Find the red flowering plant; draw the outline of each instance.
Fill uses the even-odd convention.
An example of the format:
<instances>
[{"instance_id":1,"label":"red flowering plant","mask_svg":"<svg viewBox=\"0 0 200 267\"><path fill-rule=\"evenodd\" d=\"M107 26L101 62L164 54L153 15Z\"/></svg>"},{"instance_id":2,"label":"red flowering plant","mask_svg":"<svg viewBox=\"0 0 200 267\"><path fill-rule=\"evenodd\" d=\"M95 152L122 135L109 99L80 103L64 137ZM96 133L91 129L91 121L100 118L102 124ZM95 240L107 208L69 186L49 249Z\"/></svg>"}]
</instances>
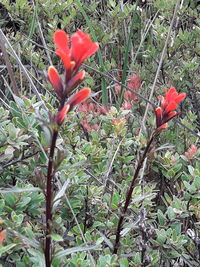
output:
<instances>
[{"instance_id":1,"label":"red flowering plant","mask_svg":"<svg viewBox=\"0 0 200 267\"><path fill-rule=\"evenodd\" d=\"M64 82L58 72L54 66L50 66L48 70L48 77L55 90L59 105L58 109L57 114L53 116L51 114L51 123L57 126L53 128L52 138L51 142L49 159L48 166L46 188L46 227L45 252L45 257L46 267L50 267L52 260L51 231L52 233L52 188L54 169L54 163L53 165L54 157L54 153L56 146L56 142L58 134L59 126L61 126L64 121L66 114L72 110L76 105L82 103L89 97L91 92L90 88L85 88L77 92L73 96L69 97L69 94L82 82L85 77L85 71L83 70L79 71L81 65L86 59L95 54L99 47L97 43L93 42L90 38L89 34L86 34L79 30L72 35L70 41L67 35L63 30L57 30L54 34L54 42L57 48L56 53L61 59L63 63L65 71L64 78Z\"/></svg>"},{"instance_id":2,"label":"red flowering plant","mask_svg":"<svg viewBox=\"0 0 200 267\"><path fill-rule=\"evenodd\" d=\"M137 181L139 174L140 171L143 166L144 161L146 158L149 152L152 151L152 144L154 140L161 131L162 129L166 129L167 127L167 122L179 114L181 113L174 110L178 109L178 105L181 101L185 99L186 95L185 93L180 93L179 95L175 88L171 88L167 91L165 88L165 98L164 96L160 96L158 97L161 102L161 106L156 108L155 110L156 120L156 128L149 139L142 155L138 162L130 185L127 191L126 197L122 212L120 214L117 228L115 241L113 253L116 254L118 250L120 242L121 235L120 235L122 228L125 215L127 211L128 207L131 202L133 190ZM187 156L190 156L188 152Z\"/></svg>"}]
</instances>

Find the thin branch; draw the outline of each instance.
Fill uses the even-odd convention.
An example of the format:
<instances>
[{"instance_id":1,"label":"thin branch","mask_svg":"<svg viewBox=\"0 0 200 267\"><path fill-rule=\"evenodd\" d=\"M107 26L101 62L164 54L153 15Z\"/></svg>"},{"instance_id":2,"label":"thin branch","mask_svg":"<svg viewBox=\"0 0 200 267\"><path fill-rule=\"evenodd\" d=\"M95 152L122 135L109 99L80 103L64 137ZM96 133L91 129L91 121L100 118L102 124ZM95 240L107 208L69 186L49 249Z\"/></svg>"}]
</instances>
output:
<instances>
[{"instance_id":1,"label":"thin branch","mask_svg":"<svg viewBox=\"0 0 200 267\"><path fill-rule=\"evenodd\" d=\"M116 254L118 250L120 242L121 232L125 215L126 215L127 210L132 198L132 194L137 180L139 175L140 169L142 168L143 164L144 161L147 156L147 154L149 151L152 143L154 139L155 135L153 134L149 140L149 141L138 164L134 175L129 188L128 188L126 196L126 200L124 206L120 215L116 232L116 236L113 253Z\"/></svg>"},{"instance_id":2,"label":"thin branch","mask_svg":"<svg viewBox=\"0 0 200 267\"><path fill-rule=\"evenodd\" d=\"M10 62L5 46L5 43L1 37L0 35L0 46L4 60L8 71L11 82L11 83L13 87L14 94L18 96L20 95L19 92L17 84L14 77L14 74L11 63Z\"/></svg>"},{"instance_id":3,"label":"thin branch","mask_svg":"<svg viewBox=\"0 0 200 267\"><path fill-rule=\"evenodd\" d=\"M58 131L56 130L54 130L52 137L52 139L49 157L48 170L47 174L46 193L46 231L45 250L45 257L46 267L50 267L51 265L51 238L52 218L52 185L53 167L54 155L56 144L57 137L58 135Z\"/></svg>"},{"instance_id":4,"label":"thin branch","mask_svg":"<svg viewBox=\"0 0 200 267\"><path fill-rule=\"evenodd\" d=\"M22 157L22 158L15 160L12 161L6 164L1 166L0 168L3 169L4 169L12 165L14 165L18 163L23 163L25 159L31 158L32 157L40 152L41 151L37 151L33 153Z\"/></svg>"}]
</instances>

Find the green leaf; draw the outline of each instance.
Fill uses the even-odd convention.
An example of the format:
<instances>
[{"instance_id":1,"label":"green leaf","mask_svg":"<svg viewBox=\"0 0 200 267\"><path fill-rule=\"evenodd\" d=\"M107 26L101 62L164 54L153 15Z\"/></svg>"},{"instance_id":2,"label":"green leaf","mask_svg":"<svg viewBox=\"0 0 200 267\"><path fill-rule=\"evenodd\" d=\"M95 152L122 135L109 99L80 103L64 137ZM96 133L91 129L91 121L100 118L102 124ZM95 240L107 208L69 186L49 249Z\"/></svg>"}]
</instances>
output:
<instances>
[{"instance_id":1,"label":"green leaf","mask_svg":"<svg viewBox=\"0 0 200 267\"><path fill-rule=\"evenodd\" d=\"M119 261L120 267L129 267L129 263L127 258L123 258L119 259Z\"/></svg>"},{"instance_id":2,"label":"green leaf","mask_svg":"<svg viewBox=\"0 0 200 267\"><path fill-rule=\"evenodd\" d=\"M0 256L1 258L2 254L8 251L17 245L15 244L9 244L9 245L1 247L0 248Z\"/></svg>"},{"instance_id":3,"label":"green leaf","mask_svg":"<svg viewBox=\"0 0 200 267\"><path fill-rule=\"evenodd\" d=\"M180 171L182 167L182 163L178 164L177 164L171 169L176 173Z\"/></svg>"},{"instance_id":4,"label":"green leaf","mask_svg":"<svg viewBox=\"0 0 200 267\"><path fill-rule=\"evenodd\" d=\"M192 176L196 176L194 174L194 169L190 164L188 167L189 172Z\"/></svg>"},{"instance_id":5,"label":"green leaf","mask_svg":"<svg viewBox=\"0 0 200 267\"><path fill-rule=\"evenodd\" d=\"M61 258L65 256L69 255L73 253L84 251L87 251L100 248L100 246L98 245L92 245L94 246L90 246L82 247L83 246L75 247L64 250L61 251L56 253L55 256L57 258Z\"/></svg>"},{"instance_id":6,"label":"green leaf","mask_svg":"<svg viewBox=\"0 0 200 267\"><path fill-rule=\"evenodd\" d=\"M176 215L172 207L170 205L167 210L167 214L169 219L171 220L175 219Z\"/></svg>"},{"instance_id":7,"label":"green leaf","mask_svg":"<svg viewBox=\"0 0 200 267\"><path fill-rule=\"evenodd\" d=\"M156 229L157 239L157 240L161 245L165 242L167 238L167 234L165 230L163 229L160 230Z\"/></svg>"},{"instance_id":8,"label":"green leaf","mask_svg":"<svg viewBox=\"0 0 200 267\"><path fill-rule=\"evenodd\" d=\"M71 180L67 179L60 190L59 190L54 199L53 209L54 211L60 202L65 193L66 190L69 185L70 181Z\"/></svg>"},{"instance_id":9,"label":"green leaf","mask_svg":"<svg viewBox=\"0 0 200 267\"><path fill-rule=\"evenodd\" d=\"M52 239L59 242L59 241L63 241L62 235L61 237L60 235L53 233L55 234L51 234Z\"/></svg>"},{"instance_id":10,"label":"green leaf","mask_svg":"<svg viewBox=\"0 0 200 267\"><path fill-rule=\"evenodd\" d=\"M134 263L139 264L141 264L141 253L139 252L138 251L135 255L134 259Z\"/></svg>"},{"instance_id":11,"label":"green leaf","mask_svg":"<svg viewBox=\"0 0 200 267\"><path fill-rule=\"evenodd\" d=\"M15 187L12 187L8 188L0 188L0 193L5 194L11 193L15 193L30 192L37 191L41 191L41 189L39 188L33 187L21 188Z\"/></svg>"},{"instance_id":12,"label":"green leaf","mask_svg":"<svg viewBox=\"0 0 200 267\"><path fill-rule=\"evenodd\" d=\"M165 225L167 219L164 215L160 209L159 209L157 213L157 215L159 223L161 226Z\"/></svg>"},{"instance_id":13,"label":"green leaf","mask_svg":"<svg viewBox=\"0 0 200 267\"><path fill-rule=\"evenodd\" d=\"M136 157L134 156L126 156L128 157L124 158L123 162L126 163L130 162L131 161Z\"/></svg>"}]
</instances>

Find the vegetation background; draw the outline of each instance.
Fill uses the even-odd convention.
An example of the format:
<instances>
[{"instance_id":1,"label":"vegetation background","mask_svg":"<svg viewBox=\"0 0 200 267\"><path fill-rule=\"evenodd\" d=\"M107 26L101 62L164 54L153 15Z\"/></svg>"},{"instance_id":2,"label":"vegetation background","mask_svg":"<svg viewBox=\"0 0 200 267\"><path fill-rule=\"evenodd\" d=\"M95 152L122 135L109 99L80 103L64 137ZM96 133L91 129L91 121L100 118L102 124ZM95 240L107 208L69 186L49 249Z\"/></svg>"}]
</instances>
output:
<instances>
[{"instance_id":1,"label":"vegetation background","mask_svg":"<svg viewBox=\"0 0 200 267\"><path fill-rule=\"evenodd\" d=\"M90 33L92 39L100 44L98 54L88 61L83 68L88 72L84 84L92 88L93 94L91 100L69 114L62 128L57 147L57 163L55 177L54 221L52 238L54 243L54 253L53 266L167 266L200 266L200 158L199 148L200 113L199 30L199 0L140 0L136 1L98 0L59 0L0 0L0 101L0 265L5 266L44 266L43 244L44 238L44 214L45 200L43 192L45 182L50 133L46 124L49 111L54 112L57 105L52 87L47 79L46 72L48 68L52 64L62 71L60 62L54 52L52 37L56 29L63 29L70 35L78 29ZM178 92L187 92L187 97L181 106L181 114L179 118L169 123L169 127L162 132L143 167L138 183L134 190L131 204L123 227L121 245L116 256L112 252L120 210L125 200L126 192L134 173L134 167L147 142L150 133L155 127L155 118L153 109L145 99L159 105L157 97L170 87L175 87ZM131 94L119 94L119 83L124 84L141 94L144 98Z\"/></svg>"}]
</instances>

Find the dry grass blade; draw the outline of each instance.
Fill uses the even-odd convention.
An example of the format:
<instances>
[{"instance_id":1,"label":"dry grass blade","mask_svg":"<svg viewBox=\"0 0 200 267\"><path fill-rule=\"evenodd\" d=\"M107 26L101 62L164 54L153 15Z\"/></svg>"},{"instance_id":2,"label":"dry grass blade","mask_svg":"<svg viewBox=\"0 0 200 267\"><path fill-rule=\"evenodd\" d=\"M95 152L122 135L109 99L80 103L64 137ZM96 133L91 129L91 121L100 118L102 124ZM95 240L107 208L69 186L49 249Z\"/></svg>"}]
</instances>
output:
<instances>
[{"instance_id":1,"label":"dry grass blade","mask_svg":"<svg viewBox=\"0 0 200 267\"><path fill-rule=\"evenodd\" d=\"M44 102L41 97L38 91L31 78L30 77L30 76L27 70L24 65L23 65L21 61L12 47L12 46L6 37L1 29L0 30L0 39L2 39L6 45L7 45L9 49L11 54L15 59L24 73L26 77L31 85L32 88L34 92L37 96L39 100L43 103L43 107L47 110L47 109Z\"/></svg>"}]
</instances>

